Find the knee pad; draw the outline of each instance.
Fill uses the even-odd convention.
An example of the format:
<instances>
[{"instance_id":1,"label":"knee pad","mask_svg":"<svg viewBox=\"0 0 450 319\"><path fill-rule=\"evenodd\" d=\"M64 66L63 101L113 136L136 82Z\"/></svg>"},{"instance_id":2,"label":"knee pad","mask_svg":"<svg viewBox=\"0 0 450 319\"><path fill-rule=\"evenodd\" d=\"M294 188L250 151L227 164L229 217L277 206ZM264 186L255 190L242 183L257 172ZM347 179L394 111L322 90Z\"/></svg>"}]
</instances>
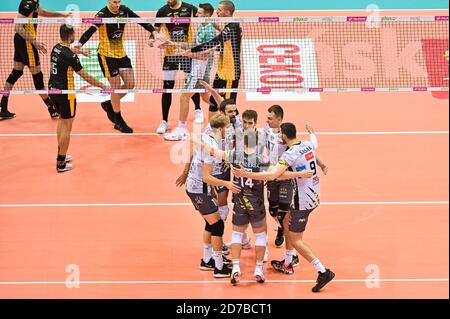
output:
<instances>
[{"instance_id":1,"label":"knee pad","mask_svg":"<svg viewBox=\"0 0 450 319\"><path fill-rule=\"evenodd\" d=\"M283 211L286 212L290 210L290 204L284 203L280 203L278 209L279 211Z\"/></svg>"},{"instance_id":2,"label":"knee pad","mask_svg":"<svg viewBox=\"0 0 450 319\"><path fill-rule=\"evenodd\" d=\"M204 230L211 233L211 225L209 225L209 223L205 221L205 226Z\"/></svg>"},{"instance_id":3,"label":"knee pad","mask_svg":"<svg viewBox=\"0 0 450 319\"><path fill-rule=\"evenodd\" d=\"M273 206L269 204L269 212L272 217L277 217L278 215L278 207L271 207Z\"/></svg>"},{"instance_id":4,"label":"knee pad","mask_svg":"<svg viewBox=\"0 0 450 319\"><path fill-rule=\"evenodd\" d=\"M7 79L7 82L13 85L21 78L24 72L19 70L13 69L11 73Z\"/></svg>"},{"instance_id":5,"label":"knee pad","mask_svg":"<svg viewBox=\"0 0 450 319\"><path fill-rule=\"evenodd\" d=\"M211 235L215 237L222 237L224 233L224 224L223 220L219 220L218 222L212 225L211 226Z\"/></svg>"},{"instance_id":6,"label":"knee pad","mask_svg":"<svg viewBox=\"0 0 450 319\"><path fill-rule=\"evenodd\" d=\"M40 72L36 74L34 74L32 75L35 88L37 89L35 90L44 90L45 86L44 85L44 81L43 74L44 73Z\"/></svg>"},{"instance_id":7,"label":"knee pad","mask_svg":"<svg viewBox=\"0 0 450 319\"><path fill-rule=\"evenodd\" d=\"M255 233L255 246L264 247L267 245L267 236L266 232L261 232L263 233Z\"/></svg>"},{"instance_id":8,"label":"knee pad","mask_svg":"<svg viewBox=\"0 0 450 319\"><path fill-rule=\"evenodd\" d=\"M242 239L244 235L245 234L240 232L234 231L232 232L231 243L234 244L242 244Z\"/></svg>"},{"instance_id":9,"label":"knee pad","mask_svg":"<svg viewBox=\"0 0 450 319\"><path fill-rule=\"evenodd\" d=\"M173 89L175 86L175 81L164 81L163 88L166 89Z\"/></svg>"},{"instance_id":10,"label":"knee pad","mask_svg":"<svg viewBox=\"0 0 450 319\"><path fill-rule=\"evenodd\" d=\"M223 221L226 221L229 213L229 209L228 206L220 206L218 209L220 216Z\"/></svg>"}]
</instances>

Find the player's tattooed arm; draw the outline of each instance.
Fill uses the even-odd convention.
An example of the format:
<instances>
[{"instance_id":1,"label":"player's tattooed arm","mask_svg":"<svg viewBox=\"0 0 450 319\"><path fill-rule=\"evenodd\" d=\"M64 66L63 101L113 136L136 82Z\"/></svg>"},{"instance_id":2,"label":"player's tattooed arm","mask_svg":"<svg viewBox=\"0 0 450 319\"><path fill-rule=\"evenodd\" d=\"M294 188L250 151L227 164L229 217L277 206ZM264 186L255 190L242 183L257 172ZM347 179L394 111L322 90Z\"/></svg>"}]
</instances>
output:
<instances>
[{"instance_id":1,"label":"player's tattooed arm","mask_svg":"<svg viewBox=\"0 0 450 319\"><path fill-rule=\"evenodd\" d=\"M328 171L328 166L322 161L321 160L317 155L316 157L317 163L321 169L324 174L327 175Z\"/></svg>"},{"instance_id":2,"label":"player's tattooed arm","mask_svg":"<svg viewBox=\"0 0 450 319\"><path fill-rule=\"evenodd\" d=\"M310 178L313 176L313 172L311 171L293 172L287 171L288 166L280 163L274 166L269 170L265 172L249 172L242 168L237 168L233 167L233 174L238 177L246 178L250 178L256 180L261 180L265 181L279 179L277 180L283 179L306 178Z\"/></svg>"},{"instance_id":3,"label":"player's tattooed arm","mask_svg":"<svg viewBox=\"0 0 450 319\"><path fill-rule=\"evenodd\" d=\"M203 182L211 186L222 186L228 188L231 192L235 193L239 193L242 189L236 184L232 181L227 181L221 180L213 176L212 177L213 166L210 164L205 164L203 167Z\"/></svg>"}]
</instances>

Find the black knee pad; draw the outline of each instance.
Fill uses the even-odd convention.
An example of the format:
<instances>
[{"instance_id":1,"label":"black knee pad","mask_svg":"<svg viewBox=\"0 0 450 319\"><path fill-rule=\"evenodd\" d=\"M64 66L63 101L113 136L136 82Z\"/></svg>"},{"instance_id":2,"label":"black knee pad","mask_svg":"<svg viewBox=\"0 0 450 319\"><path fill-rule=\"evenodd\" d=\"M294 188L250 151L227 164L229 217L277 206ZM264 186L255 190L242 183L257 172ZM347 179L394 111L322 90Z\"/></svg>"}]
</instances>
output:
<instances>
[{"instance_id":1,"label":"black knee pad","mask_svg":"<svg viewBox=\"0 0 450 319\"><path fill-rule=\"evenodd\" d=\"M282 203L280 203L278 209L281 211L285 211L285 212L290 210L290 204Z\"/></svg>"},{"instance_id":2,"label":"black knee pad","mask_svg":"<svg viewBox=\"0 0 450 319\"><path fill-rule=\"evenodd\" d=\"M35 88L37 89L35 90L44 90L45 86L44 83L44 79L43 74L44 73L40 72L36 74L34 74L32 75Z\"/></svg>"},{"instance_id":3,"label":"black knee pad","mask_svg":"<svg viewBox=\"0 0 450 319\"><path fill-rule=\"evenodd\" d=\"M204 230L211 233L212 229L211 231L211 225L209 225L209 223L205 221L205 226Z\"/></svg>"},{"instance_id":4,"label":"black knee pad","mask_svg":"<svg viewBox=\"0 0 450 319\"><path fill-rule=\"evenodd\" d=\"M7 82L10 84L14 85L22 76L24 72L19 70L13 69L11 73L7 79Z\"/></svg>"},{"instance_id":5,"label":"black knee pad","mask_svg":"<svg viewBox=\"0 0 450 319\"><path fill-rule=\"evenodd\" d=\"M269 212L271 216L276 218L277 216L278 218L278 207L273 207L269 206Z\"/></svg>"},{"instance_id":6,"label":"black knee pad","mask_svg":"<svg viewBox=\"0 0 450 319\"><path fill-rule=\"evenodd\" d=\"M173 89L175 86L175 81L164 81L163 88L166 89Z\"/></svg>"},{"instance_id":7,"label":"black knee pad","mask_svg":"<svg viewBox=\"0 0 450 319\"><path fill-rule=\"evenodd\" d=\"M212 225L211 226L211 235L217 237L222 237L224 233L224 224L223 220L219 220L218 222Z\"/></svg>"}]
</instances>

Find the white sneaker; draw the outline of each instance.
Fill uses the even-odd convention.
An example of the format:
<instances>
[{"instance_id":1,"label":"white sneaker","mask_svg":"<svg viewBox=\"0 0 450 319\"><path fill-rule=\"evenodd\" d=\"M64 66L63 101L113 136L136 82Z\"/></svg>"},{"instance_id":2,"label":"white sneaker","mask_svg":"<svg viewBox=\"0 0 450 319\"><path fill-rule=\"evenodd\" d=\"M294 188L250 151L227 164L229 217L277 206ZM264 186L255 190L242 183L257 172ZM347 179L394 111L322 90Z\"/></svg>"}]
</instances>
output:
<instances>
[{"instance_id":1,"label":"white sneaker","mask_svg":"<svg viewBox=\"0 0 450 319\"><path fill-rule=\"evenodd\" d=\"M68 162L72 162L73 159L71 155L70 154L66 154L66 158L65 161Z\"/></svg>"},{"instance_id":2,"label":"white sneaker","mask_svg":"<svg viewBox=\"0 0 450 319\"><path fill-rule=\"evenodd\" d=\"M186 130L185 128L177 127L173 132L164 134L164 139L168 141L178 141L185 140L187 137Z\"/></svg>"},{"instance_id":3,"label":"white sneaker","mask_svg":"<svg viewBox=\"0 0 450 319\"><path fill-rule=\"evenodd\" d=\"M58 168L57 166L57 172L60 173L72 170L73 168L72 164L71 163L67 163L66 161L64 168Z\"/></svg>"},{"instance_id":4,"label":"white sneaker","mask_svg":"<svg viewBox=\"0 0 450 319\"><path fill-rule=\"evenodd\" d=\"M156 133L158 134L162 134L166 133L166 132L168 128L168 124L167 122L163 120L158 128L157 127Z\"/></svg>"},{"instance_id":5,"label":"white sneaker","mask_svg":"<svg viewBox=\"0 0 450 319\"><path fill-rule=\"evenodd\" d=\"M204 121L204 115L202 110L200 108L199 110L195 110L195 116L194 123L197 124L202 124Z\"/></svg>"},{"instance_id":6,"label":"white sneaker","mask_svg":"<svg viewBox=\"0 0 450 319\"><path fill-rule=\"evenodd\" d=\"M268 262L269 256L269 251L267 247L266 248L263 261L264 263Z\"/></svg>"},{"instance_id":7,"label":"white sneaker","mask_svg":"<svg viewBox=\"0 0 450 319\"><path fill-rule=\"evenodd\" d=\"M235 286L239 284L240 282L240 275L241 275L240 271L234 271L236 272L232 272L231 278L230 280L231 284Z\"/></svg>"},{"instance_id":8,"label":"white sneaker","mask_svg":"<svg viewBox=\"0 0 450 319\"><path fill-rule=\"evenodd\" d=\"M256 268L255 270L254 277L255 275L255 280L259 283L264 283L265 281L265 276L263 270L259 268Z\"/></svg>"}]
</instances>

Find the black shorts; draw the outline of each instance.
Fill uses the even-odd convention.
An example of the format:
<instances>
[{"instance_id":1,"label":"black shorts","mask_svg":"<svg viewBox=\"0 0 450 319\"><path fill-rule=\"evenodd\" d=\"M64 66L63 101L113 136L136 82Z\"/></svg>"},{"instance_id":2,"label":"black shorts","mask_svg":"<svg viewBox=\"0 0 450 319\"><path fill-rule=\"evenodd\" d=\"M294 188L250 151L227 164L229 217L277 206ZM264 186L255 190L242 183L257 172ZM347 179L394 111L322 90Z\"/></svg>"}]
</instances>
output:
<instances>
[{"instance_id":1,"label":"black shorts","mask_svg":"<svg viewBox=\"0 0 450 319\"><path fill-rule=\"evenodd\" d=\"M60 115L61 120L62 119L71 119L75 117L76 113L76 107L77 103L75 94L58 94L60 95L51 94L49 96L55 106L57 111Z\"/></svg>"},{"instance_id":2,"label":"black shorts","mask_svg":"<svg viewBox=\"0 0 450 319\"><path fill-rule=\"evenodd\" d=\"M216 89L237 89L239 86L239 79L237 80L228 80L230 81L219 79L216 74L215 79L213 83L213 88ZM235 101L236 104L237 98L237 93L234 93L228 92L226 93L221 93L220 95L225 99L231 99ZM213 97L211 95L210 102L210 106L209 111L212 112L216 112L218 111L218 107L217 103Z\"/></svg>"},{"instance_id":3,"label":"black shorts","mask_svg":"<svg viewBox=\"0 0 450 319\"><path fill-rule=\"evenodd\" d=\"M221 180L227 181L231 181L231 168L229 165L225 164L222 172L223 173L213 176ZM221 193L227 191L229 189L223 186L216 186L215 189L217 193Z\"/></svg>"},{"instance_id":4,"label":"black shorts","mask_svg":"<svg viewBox=\"0 0 450 319\"><path fill-rule=\"evenodd\" d=\"M267 184L268 200L271 207L277 207L285 212L289 210L292 202L294 191L294 186L291 180L276 180L274 181L268 181Z\"/></svg>"},{"instance_id":5,"label":"black shorts","mask_svg":"<svg viewBox=\"0 0 450 319\"><path fill-rule=\"evenodd\" d=\"M40 60L38 51L31 43L24 40L20 35L16 33L14 37L14 61L20 62L29 67L40 66Z\"/></svg>"},{"instance_id":6,"label":"black shorts","mask_svg":"<svg viewBox=\"0 0 450 319\"><path fill-rule=\"evenodd\" d=\"M164 59L163 67L163 71L176 71L180 70L188 74L191 72L192 60L192 58L183 56L165 56Z\"/></svg>"},{"instance_id":7,"label":"black shorts","mask_svg":"<svg viewBox=\"0 0 450 319\"><path fill-rule=\"evenodd\" d=\"M315 209L307 210L296 210L292 208L291 208L290 212L291 214L289 222L289 231L296 233L302 233L305 231L308 220L310 213Z\"/></svg>"},{"instance_id":8,"label":"black shorts","mask_svg":"<svg viewBox=\"0 0 450 319\"><path fill-rule=\"evenodd\" d=\"M101 69L103 73L106 78L112 78L118 76L120 72L120 69L132 69L132 67L131 60L126 56L122 58L112 58L104 56L105 55L98 54L98 58Z\"/></svg>"},{"instance_id":9,"label":"black shorts","mask_svg":"<svg viewBox=\"0 0 450 319\"><path fill-rule=\"evenodd\" d=\"M232 224L238 226L243 226L247 225L251 223L253 227L262 227L264 223L266 216L266 212L263 200L258 199L254 198L247 198L245 201L242 197L238 198L235 196L233 200L234 202L233 215L232 220Z\"/></svg>"},{"instance_id":10,"label":"black shorts","mask_svg":"<svg viewBox=\"0 0 450 319\"><path fill-rule=\"evenodd\" d=\"M187 194L191 200L196 210L202 215L209 215L214 213L218 211L218 207L216 201L210 194L200 193L199 194L193 193L186 191Z\"/></svg>"}]
</instances>

